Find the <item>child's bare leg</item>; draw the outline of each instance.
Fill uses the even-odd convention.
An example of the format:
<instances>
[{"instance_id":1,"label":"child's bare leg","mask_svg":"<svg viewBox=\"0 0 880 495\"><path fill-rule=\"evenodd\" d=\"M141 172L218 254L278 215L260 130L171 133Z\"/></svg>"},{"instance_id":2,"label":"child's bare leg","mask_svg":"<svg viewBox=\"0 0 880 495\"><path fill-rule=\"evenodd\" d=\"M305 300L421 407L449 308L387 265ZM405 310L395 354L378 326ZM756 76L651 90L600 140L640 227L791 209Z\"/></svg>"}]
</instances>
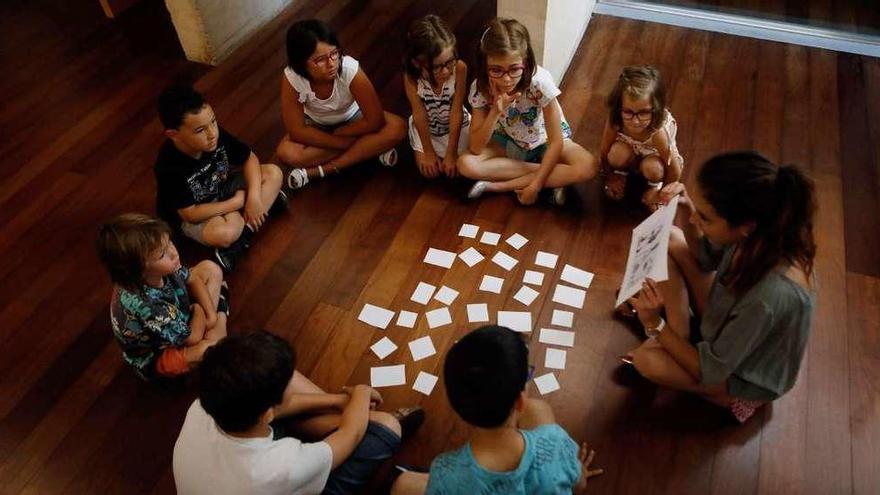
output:
<instances>
[{"instance_id":1,"label":"child's bare leg","mask_svg":"<svg viewBox=\"0 0 880 495\"><path fill-rule=\"evenodd\" d=\"M618 200L623 198L625 192L626 180L626 176L615 173L613 171L626 172L632 167L636 157L631 147L625 143L619 141L615 141L610 148L607 158L608 165L611 167L611 173L606 176L605 194L611 199Z\"/></svg>"},{"instance_id":2,"label":"child's bare leg","mask_svg":"<svg viewBox=\"0 0 880 495\"><path fill-rule=\"evenodd\" d=\"M209 330L205 333L205 339L213 341L218 341L227 336L227 315L224 313L217 313L217 321L213 328Z\"/></svg>"},{"instance_id":3,"label":"child's bare leg","mask_svg":"<svg viewBox=\"0 0 880 495\"><path fill-rule=\"evenodd\" d=\"M459 172L465 177L475 180L496 181L505 181L515 179L531 173L535 170L536 164L515 160L507 157L504 148L491 140L479 155L468 153L460 155L457 164Z\"/></svg>"},{"instance_id":4,"label":"child's bare leg","mask_svg":"<svg viewBox=\"0 0 880 495\"><path fill-rule=\"evenodd\" d=\"M430 474L410 471L407 471L399 475L392 486L390 491L391 495L420 495L426 492Z\"/></svg>"},{"instance_id":5,"label":"child's bare leg","mask_svg":"<svg viewBox=\"0 0 880 495\"><path fill-rule=\"evenodd\" d=\"M260 164L261 176L261 201L264 207L264 213L269 210L277 197L282 185L283 178L283 174L279 166L272 164Z\"/></svg>"},{"instance_id":6,"label":"child's bare leg","mask_svg":"<svg viewBox=\"0 0 880 495\"><path fill-rule=\"evenodd\" d=\"M353 143L351 147L335 158L328 160L324 166L325 172L335 169L339 170L376 156L395 147L404 139L407 129L406 123L400 116L384 111L385 124L379 131L361 136Z\"/></svg>"},{"instance_id":7,"label":"child's bare leg","mask_svg":"<svg viewBox=\"0 0 880 495\"><path fill-rule=\"evenodd\" d=\"M342 150L320 148L312 146L308 146L292 141L286 134L276 148L276 154L279 160L288 166L306 168L315 167L332 159L340 155Z\"/></svg>"},{"instance_id":8,"label":"child's bare leg","mask_svg":"<svg viewBox=\"0 0 880 495\"><path fill-rule=\"evenodd\" d=\"M223 248L228 247L239 238L245 225L244 219L238 211L216 216L210 219L203 229L202 236L203 243L209 246Z\"/></svg>"},{"instance_id":9,"label":"child's bare leg","mask_svg":"<svg viewBox=\"0 0 880 495\"><path fill-rule=\"evenodd\" d=\"M651 184L661 184L665 176L666 168L658 155L650 155L641 160L639 167L641 173L649 184L647 189L642 196L642 202L651 209L656 209L659 204L659 186L654 186Z\"/></svg>"},{"instance_id":10,"label":"child's bare leg","mask_svg":"<svg viewBox=\"0 0 880 495\"><path fill-rule=\"evenodd\" d=\"M560 158L560 162L553 168L544 185L547 188L557 188L588 181L594 177L598 170L597 160L591 153L576 143L566 139L563 143L563 148ZM499 192L514 191L525 187L533 180L539 164L521 162L533 170L529 173L511 180L496 182L487 186L486 191Z\"/></svg>"},{"instance_id":11,"label":"child's bare leg","mask_svg":"<svg viewBox=\"0 0 880 495\"><path fill-rule=\"evenodd\" d=\"M210 260L203 260L190 269L190 275L196 278L204 284L210 297L213 307L215 310L219 301L220 289L223 279L222 269L214 262Z\"/></svg>"}]
</instances>

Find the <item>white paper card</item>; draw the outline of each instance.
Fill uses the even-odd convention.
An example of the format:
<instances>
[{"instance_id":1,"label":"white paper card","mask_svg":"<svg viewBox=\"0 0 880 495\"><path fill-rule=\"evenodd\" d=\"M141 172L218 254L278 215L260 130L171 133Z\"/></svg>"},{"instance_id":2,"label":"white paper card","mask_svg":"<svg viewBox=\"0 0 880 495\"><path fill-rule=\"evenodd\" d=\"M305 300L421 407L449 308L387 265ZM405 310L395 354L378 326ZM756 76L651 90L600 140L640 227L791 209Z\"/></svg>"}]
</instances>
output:
<instances>
[{"instance_id":1,"label":"white paper card","mask_svg":"<svg viewBox=\"0 0 880 495\"><path fill-rule=\"evenodd\" d=\"M479 227L475 225L465 223L462 225L458 234L459 236L469 238L475 238L479 230Z\"/></svg>"},{"instance_id":2,"label":"white paper card","mask_svg":"<svg viewBox=\"0 0 880 495\"><path fill-rule=\"evenodd\" d=\"M585 288L589 288L591 284L594 274L577 268L567 264L563 268L560 278L563 281L569 282L573 285Z\"/></svg>"},{"instance_id":3,"label":"white paper card","mask_svg":"<svg viewBox=\"0 0 880 495\"><path fill-rule=\"evenodd\" d=\"M452 319L448 307L443 307L426 313L429 328L431 329L446 325L451 323Z\"/></svg>"},{"instance_id":4,"label":"white paper card","mask_svg":"<svg viewBox=\"0 0 880 495\"><path fill-rule=\"evenodd\" d=\"M508 271L510 271L519 261L503 252L499 251L495 255L492 259L493 262Z\"/></svg>"},{"instance_id":5,"label":"white paper card","mask_svg":"<svg viewBox=\"0 0 880 495\"><path fill-rule=\"evenodd\" d=\"M370 325L384 330L392 320L395 314L394 312L380 307L369 304L365 304L357 319Z\"/></svg>"},{"instance_id":6,"label":"white paper card","mask_svg":"<svg viewBox=\"0 0 880 495\"><path fill-rule=\"evenodd\" d=\"M405 365L399 365L376 367L371 367L371 386L375 388L382 387L402 385L406 384L405 369Z\"/></svg>"},{"instance_id":7,"label":"white paper card","mask_svg":"<svg viewBox=\"0 0 880 495\"><path fill-rule=\"evenodd\" d=\"M535 262L536 265L541 266L552 269L554 269L557 263L558 255L541 251L538 251L536 255Z\"/></svg>"},{"instance_id":8,"label":"white paper card","mask_svg":"<svg viewBox=\"0 0 880 495\"><path fill-rule=\"evenodd\" d=\"M527 306L528 306L539 296L539 292L529 287L524 285L517 292L514 296L514 299L518 301Z\"/></svg>"},{"instance_id":9,"label":"white paper card","mask_svg":"<svg viewBox=\"0 0 880 495\"><path fill-rule=\"evenodd\" d=\"M544 274L540 272L530 270L526 270L523 278L523 282L529 284L540 286L543 284Z\"/></svg>"},{"instance_id":10,"label":"white paper card","mask_svg":"<svg viewBox=\"0 0 880 495\"><path fill-rule=\"evenodd\" d=\"M483 260L484 256L472 246L458 255L469 267L472 267Z\"/></svg>"},{"instance_id":11,"label":"white paper card","mask_svg":"<svg viewBox=\"0 0 880 495\"><path fill-rule=\"evenodd\" d=\"M514 248L518 250L527 243L528 243L528 239L518 233L515 233L507 239L505 242Z\"/></svg>"},{"instance_id":12,"label":"white paper card","mask_svg":"<svg viewBox=\"0 0 880 495\"><path fill-rule=\"evenodd\" d=\"M412 388L417 391L425 395L430 395L438 380L438 377L421 370L415 381Z\"/></svg>"},{"instance_id":13,"label":"white paper card","mask_svg":"<svg viewBox=\"0 0 880 495\"><path fill-rule=\"evenodd\" d=\"M548 373L534 379L534 382L539 391L543 395L545 395L560 389L560 386L554 374L552 373Z\"/></svg>"},{"instance_id":14,"label":"white paper card","mask_svg":"<svg viewBox=\"0 0 880 495\"><path fill-rule=\"evenodd\" d=\"M503 279L496 277L488 275L484 275L479 290L493 293L500 294L502 287L503 283Z\"/></svg>"},{"instance_id":15,"label":"white paper card","mask_svg":"<svg viewBox=\"0 0 880 495\"><path fill-rule=\"evenodd\" d=\"M574 347L574 340L575 332L542 328L540 332L539 342L547 344L569 347Z\"/></svg>"},{"instance_id":16,"label":"white paper card","mask_svg":"<svg viewBox=\"0 0 880 495\"><path fill-rule=\"evenodd\" d=\"M414 340L409 343L409 349L415 362L433 355L436 354L436 350L429 335L421 338Z\"/></svg>"},{"instance_id":17,"label":"white paper card","mask_svg":"<svg viewBox=\"0 0 880 495\"><path fill-rule=\"evenodd\" d=\"M403 310L398 314L397 325L398 326L409 328L413 328L416 322L418 314L413 312Z\"/></svg>"},{"instance_id":18,"label":"white paper card","mask_svg":"<svg viewBox=\"0 0 880 495\"><path fill-rule=\"evenodd\" d=\"M452 265L456 256L456 253L433 248L429 248L423 262L445 268L450 268Z\"/></svg>"},{"instance_id":19,"label":"white paper card","mask_svg":"<svg viewBox=\"0 0 880 495\"><path fill-rule=\"evenodd\" d=\"M562 370L565 369L566 357L567 352L565 350L552 348L546 348L545 359L545 368L552 369L558 369Z\"/></svg>"},{"instance_id":20,"label":"white paper card","mask_svg":"<svg viewBox=\"0 0 880 495\"><path fill-rule=\"evenodd\" d=\"M380 358L378 359L383 359L389 355L397 349L397 345L392 342L388 337L384 337L369 348Z\"/></svg>"},{"instance_id":21,"label":"white paper card","mask_svg":"<svg viewBox=\"0 0 880 495\"><path fill-rule=\"evenodd\" d=\"M411 297L411 300L420 304L427 304L430 300L435 291L436 287L430 284L424 282L420 282L414 291Z\"/></svg>"},{"instance_id":22,"label":"white paper card","mask_svg":"<svg viewBox=\"0 0 880 495\"><path fill-rule=\"evenodd\" d=\"M480 240L481 243L496 246L500 239L500 234L492 232L484 232Z\"/></svg>"},{"instance_id":23,"label":"white paper card","mask_svg":"<svg viewBox=\"0 0 880 495\"><path fill-rule=\"evenodd\" d=\"M552 314L551 325L559 326L562 327L571 328L573 324L573 312L561 310L554 309Z\"/></svg>"},{"instance_id":24,"label":"white paper card","mask_svg":"<svg viewBox=\"0 0 880 495\"><path fill-rule=\"evenodd\" d=\"M488 305L484 303L478 304L468 304L467 307L468 320L470 323L485 322L489 321L488 309Z\"/></svg>"},{"instance_id":25,"label":"white paper card","mask_svg":"<svg viewBox=\"0 0 880 495\"><path fill-rule=\"evenodd\" d=\"M499 311L497 312L497 324L500 326L504 326L518 332L523 332L527 333L532 331L531 312Z\"/></svg>"},{"instance_id":26,"label":"white paper card","mask_svg":"<svg viewBox=\"0 0 880 495\"><path fill-rule=\"evenodd\" d=\"M584 300L586 294L584 290L566 286L562 284L557 284L555 292L552 301L579 309L583 309Z\"/></svg>"},{"instance_id":27,"label":"white paper card","mask_svg":"<svg viewBox=\"0 0 880 495\"><path fill-rule=\"evenodd\" d=\"M660 208L635 228L634 228L623 281L615 306L619 306L625 301L640 291L642 284L647 276L657 281L665 281L668 277L667 257L669 237L676 210L676 206L667 206ZM677 201L672 201L669 205L677 205Z\"/></svg>"},{"instance_id":28,"label":"white paper card","mask_svg":"<svg viewBox=\"0 0 880 495\"><path fill-rule=\"evenodd\" d=\"M451 305L454 300L459 296L459 292L449 287L444 285L437 292L433 298L437 300L446 305Z\"/></svg>"}]
</instances>

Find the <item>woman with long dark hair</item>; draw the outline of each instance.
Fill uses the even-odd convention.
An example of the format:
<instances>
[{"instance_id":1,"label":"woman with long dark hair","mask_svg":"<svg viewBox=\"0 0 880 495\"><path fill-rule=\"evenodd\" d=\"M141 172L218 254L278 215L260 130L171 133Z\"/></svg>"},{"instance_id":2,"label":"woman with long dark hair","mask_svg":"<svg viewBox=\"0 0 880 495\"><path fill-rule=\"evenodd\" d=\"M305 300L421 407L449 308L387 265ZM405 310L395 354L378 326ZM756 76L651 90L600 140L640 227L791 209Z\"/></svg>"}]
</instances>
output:
<instances>
[{"instance_id":1,"label":"woman with long dark hair","mask_svg":"<svg viewBox=\"0 0 880 495\"><path fill-rule=\"evenodd\" d=\"M665 186L661 199L667 201L680 194L678 220L669 241L669 280L661 283L648 280L630 306L645 328L648 341L621 358L631 364L645 377L662 386L696 393L732 411L738 420L745 421L760 405L778 398L794 386L806 346L816 299L812 273L816 247L813 234L815 203L813 183L795 165L778 166L755 152L724 153L708 160L699 171L695 186L688 191L680 182Z\"/></svg>"}]
</instances>

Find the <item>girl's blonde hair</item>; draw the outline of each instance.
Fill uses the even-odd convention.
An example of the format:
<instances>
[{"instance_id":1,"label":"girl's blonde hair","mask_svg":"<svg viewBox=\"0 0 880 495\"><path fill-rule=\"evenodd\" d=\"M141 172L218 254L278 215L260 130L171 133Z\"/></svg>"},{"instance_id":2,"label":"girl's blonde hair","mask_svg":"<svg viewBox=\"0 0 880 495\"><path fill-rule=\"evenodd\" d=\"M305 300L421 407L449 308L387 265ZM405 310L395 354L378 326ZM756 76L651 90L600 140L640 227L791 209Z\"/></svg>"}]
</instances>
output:
<instances>
[{"instance_id":1,"label":"girl's blonde hair","mask_svg":"<svg viewBox=\"0 0 880 495\"><path fill-rule=\"evenodd\" d=\"M666 106L666 94L665 87L662 82L659 70L650 66L629 66L624 68L619 77L615 87L609 96L607 102L610 122L618 129L623 128L622 109L622 101L624 94L636 99L648 98L652 103L652 117L649 128L655 131L663 125Z\"/></svg>"},{"instance_id":2,"label":"girl's blonde hair","mask_svg":"<svg viewBox=\"0 0 880 495\"><path fill-rule=\"evenodd\" d=\"M522 57L525 69L515 90L521 92L529 87L537 66L528 31L521 23L514 19L496 17L489 21L479 41L477 52L476 72L477 90L485 95L489 95L488 66L487 58L491 55L502 55L508 53L517 53Z\"/></svg>"},{"instance_id":3,"label":"girl's blonde hair","mask_svg":"<svg viewBox=\"0 0 880 495\"><path fill-rule=\"evenodd\" d=\"M456 38L444 20L438 16L431 14L416 20L411 24L406 35L406 50L403 63L407 75L414 80L418 80L421 76L421 68L415 63L416 59L429 66L438 55L448 47L452 47L455 52ZM433 71L428 69L428 76L432 85L436 83Z\"/></svg>"}]
</instances>

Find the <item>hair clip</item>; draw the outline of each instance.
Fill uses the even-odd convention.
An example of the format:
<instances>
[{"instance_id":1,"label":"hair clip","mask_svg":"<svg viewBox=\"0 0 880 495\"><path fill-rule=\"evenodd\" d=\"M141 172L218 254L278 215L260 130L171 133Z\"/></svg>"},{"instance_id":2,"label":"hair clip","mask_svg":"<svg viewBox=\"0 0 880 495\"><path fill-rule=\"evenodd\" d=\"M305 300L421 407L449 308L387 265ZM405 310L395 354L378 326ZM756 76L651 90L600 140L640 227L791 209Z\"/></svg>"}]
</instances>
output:
<instances>
[{"instance_id":1,"label":"hair clip","mask_svg":"<svg viewBox=\"0 0 880 495\"><path fill-rule=\"evenodd\" d=\"M480 40L480 47L482 48L485 36L489 31L491 28L492 27L487 27L482 34Z\"/></svg>"}]
</instances>

